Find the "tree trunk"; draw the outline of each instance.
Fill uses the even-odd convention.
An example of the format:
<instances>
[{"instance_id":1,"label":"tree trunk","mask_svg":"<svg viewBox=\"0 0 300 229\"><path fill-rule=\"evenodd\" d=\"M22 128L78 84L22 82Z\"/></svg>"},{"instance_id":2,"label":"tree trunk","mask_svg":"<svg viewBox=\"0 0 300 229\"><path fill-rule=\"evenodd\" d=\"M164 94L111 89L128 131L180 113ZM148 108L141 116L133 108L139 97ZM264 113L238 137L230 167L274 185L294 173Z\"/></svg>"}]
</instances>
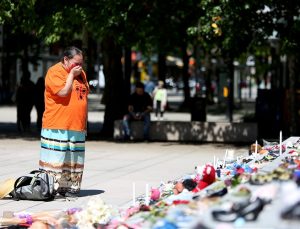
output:
<instances>
[{"instance_id":1,"label":"tree trunk","mask_svg":"<svg viewBox=\"0 0 300 229\"><path fill-rule=\"evenodd\" d=\"M11 102L10 100L11 86L11 82L12 77L10 77L10 71L14 58L12 58L10 57L10 53L6 50L2 53L4 53L2 57L2 63L1 82L0 87L1 91L0 104L6 104Z\"/></svg>"},{"instance_id":2,"label":"tree trunk","mask_svg":"<svg viewBox=\"0 0 300 229\"><path fill-rule=\"evenodd\" d=\"M128 100L130 93L131 95L131 83L130 81L132 69L131 52L131 48L129 47L125 47L124 54L125 59L124 68L124 81L125 89L126 103L126 105Z\"/></svg>"},{"instance_id":3,"label":"tree trunk","mask_svg":"<svg viewBox=\"0 0 300 229\"><path fill-rule=\"evenodd\" d=\"M233 62L234 58L230 56L228 56L225 60L226 66L227 64L228 74L227 85L228 89L227 106L227 113L229 121L230 122L234 121L233 120L233 116L234 100L234 86L233 88L234 82L234 67Z\"/></svg>"},{"instance_id":4,"label":"tree trunk","mask_svg":"<svg viewBox=\"0 0 300 229\"><path fill-rule=\"evenodd\" d=\"M124 80L123 76L121 59L122 55L122 50L120 46L116 43L112 37L106 37L103 41L103 58L105 79L105 83L104 98L105 108L104 121L101 133L101 136L105 138L112 138L114 129L114 121L118 119L122 119L123 115L125 114L126 108Z\"/></svg>"},{"instance_id":5,"label":"tree trunk","mask_svg":"<svg viewBox=\"0 0 300 229\"><path fill-rule=\"evenodd\" d=\"M206 100L208 104L212 104L214 103L213 98L213 93L211 89L212 87L211 83L212 75L212 64L211 60L212 58L209 52L207 52L205 56L205 61L206 65L205 66L206 70L204 74L205 83L206 89ZM202 88L202 85L201 86Z\"/></svg>"},{"instance_id":6,"label":"tree trunk","mask_svg":"<svg viewBox=\"0 0 300 229\"><path fill-rule=\"evenodd\" d=\"M297 116L296 101L296 86L297 82L296 81L296 68L297 64L296 62L296 58L294 55L290 55L288 59L289 79L290 88L289 99L289 112L290 116L289 133L290 131L289 135L293 136L298 134L299 125L299 121L297 121ZM297 101L298 104L300 102L298 101Z\"/></svg>"},{"instance_id":7,"label":"tree trunk","mask_svg":"<svg viewBox=\"0 0 300 229\"><path fill-rule=\"evenodd\" d=\"M96 55L97 49L97 45L95 41L94 41L85 27L83 29L83 36L82 45L82 49L85 54L86 71L87 73L88 80L97 78L98 74L99 73L95 71L95 66L97 58L97 53Z\"/></svg>"},{"instance_id":8,"label":"tree trunk","mask_svg":"<svg viewBox=\"0 0 300 229\"><path fill-rule=\"evenodd\" d=\"M165 53L159 53L158 58L158 79L162 81L165 81L166 75L166 57Z\"/></svg>"},{"instance_id":9,"label":"tree trunk","mask_svg":"<svg viewBox=\"0 0 300 229\"><path fill-rule=\"evenodd\" d=\"M184 90L184 102L182 105L183 108L185 108L189 107L191 99L190 91L189 82L190 75L188 71L189 65L189 57L186 51L187 47L186 43L183 43L181 46L182 52L183 68L182 72L183 76Z\"/></svg>"}]
</instances>

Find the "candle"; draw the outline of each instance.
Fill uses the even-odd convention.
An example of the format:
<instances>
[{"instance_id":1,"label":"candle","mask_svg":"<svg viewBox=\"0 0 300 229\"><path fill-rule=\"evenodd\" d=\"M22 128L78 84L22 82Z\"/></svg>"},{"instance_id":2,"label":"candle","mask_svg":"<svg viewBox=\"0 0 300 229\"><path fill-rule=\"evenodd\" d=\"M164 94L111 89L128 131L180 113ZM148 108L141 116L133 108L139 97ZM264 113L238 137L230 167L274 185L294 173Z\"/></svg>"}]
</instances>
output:
<instances>
[{"instance_id":1,"label":"candle","mask_svg":"<svg viewBox=\"0 0 300 229\"><path fill-rule=\"evenodd\" d=\"M149 186L150 185L146 184L146 188L145 192L146 190L145 197L145 205L149 205Z\"/></svg>"},{"instance_id":2,"label":"candle","mask_svg":"<svg viewBox=\"0 0 300 229\"><path fill-rule=\"evenodd\" d=\"M227 149L226 149L224 157L223 166L224 169L226 164L226 159L228 151Z\"/></svg>"},{"instance_id":3,"label":"candle","mask_svg":"<svg viewBox=\"0 0 300 229\"><path fill-rule=\"evenodd\" d=\"M214 161L213 165L216 170L216 156L214 154Z\"/></svg>"},{"instance_id":4,"label":"candle","mask_svg":"<svg viewBox=\"0 0 300 229\"><path fill-rule=\"evenodd\" d=\"M135 184L133 181L133 187L132 200L133 200L132 205L135 206L135 198L136 200L135 194L136 196L135 191Z\"/></svg>"},{"instance_id":5,"label":"candle","mask_svg":"<svg viewBox=\"0 0 300 229\"><path fill-rule=\"evenodd\" d=\"M282 155L282 131L280 131L279 142L279 147L280 155Z\"/></svg>"},{"instance_id":6,"label":"candle","mask_svg":"<svg viewBox=\"0 0 300 229\"><path fill-rule=\"evenodd\" d=\"M227 155L227 161L229 159L230 160L234 160L234 156L235 152L234 150L228 150Z\"/></svg>"},{"instance_id":7,"label":"candle","mask_svg":"<svg viewBox=\"0 0 300 229\"><path fill-rule=\"evenodd\" d=\"M258 152L257 153L258 149L258 144L256 139L255 146L255 156L256 156Z\"/></svg>"}]
</instances>

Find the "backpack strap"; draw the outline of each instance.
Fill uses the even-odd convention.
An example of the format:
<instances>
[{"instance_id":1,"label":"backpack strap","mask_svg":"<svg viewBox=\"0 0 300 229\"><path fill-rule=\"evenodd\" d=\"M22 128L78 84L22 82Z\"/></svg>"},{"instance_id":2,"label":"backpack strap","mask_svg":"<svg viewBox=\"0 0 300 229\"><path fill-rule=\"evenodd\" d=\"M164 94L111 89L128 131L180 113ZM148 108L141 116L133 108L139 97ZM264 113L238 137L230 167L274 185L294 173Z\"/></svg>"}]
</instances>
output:
<instances>
[{"instance_id":1,"label":"backpack strap","mask_svg":"<svg viewBox=\"0 0 300 229\"><path fill-rule=\"evenodd\" d=\"M49 198L50 199L54 199L54 195L51 195L50 191L50 187L49 174L47 174L46 178L46 182L48 187L48 191L47 194Z\"/></svg>"},{"instance_id":2,"label":"backpack strap","mask_svg":"<svg viewBox=\"0 0 300 229\"><path fill-rule=\"evenodd\" d=\"M43 173L43 171L39 170L33 170L28 174L32 174Z\"/></svg>"},{"instance_id":3,"label":"backpack strap","mask_svg":"<svg viewBox=\"0 0 300 229\"><path fill-rule=\"evenodd\" d=\"M22 183L24 183L26 180L31 179L33 178L30 176L22 176L18 178L17 179L14 184L14 189L11 193L12 197L16 200L20 200L19 195L16 191L18 187L20 187Z\"/></svg>"}]
</instances>

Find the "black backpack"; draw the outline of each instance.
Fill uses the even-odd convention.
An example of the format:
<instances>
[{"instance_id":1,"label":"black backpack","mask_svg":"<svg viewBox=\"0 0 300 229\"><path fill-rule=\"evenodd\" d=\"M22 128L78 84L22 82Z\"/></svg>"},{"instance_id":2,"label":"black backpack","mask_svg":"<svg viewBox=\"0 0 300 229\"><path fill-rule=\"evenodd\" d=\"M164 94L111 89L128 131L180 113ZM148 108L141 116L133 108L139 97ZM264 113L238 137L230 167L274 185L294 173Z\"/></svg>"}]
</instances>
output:
<instances>
[{"instance_id":1,"label":"black backpack","mask_svg":"<svg viewBox=\"0 0 300 229\"><path fill-rule=\"evenodd\" d=\"M48 201L53 200L56 194L56 192L54 188L54 177L50 175L49 174L39 170L36 170L32 171L27 175L19 177L15 182L14 187L14 189L10 194L14 199L19 200L31 200Z\"/></svg>"}]
</instances>

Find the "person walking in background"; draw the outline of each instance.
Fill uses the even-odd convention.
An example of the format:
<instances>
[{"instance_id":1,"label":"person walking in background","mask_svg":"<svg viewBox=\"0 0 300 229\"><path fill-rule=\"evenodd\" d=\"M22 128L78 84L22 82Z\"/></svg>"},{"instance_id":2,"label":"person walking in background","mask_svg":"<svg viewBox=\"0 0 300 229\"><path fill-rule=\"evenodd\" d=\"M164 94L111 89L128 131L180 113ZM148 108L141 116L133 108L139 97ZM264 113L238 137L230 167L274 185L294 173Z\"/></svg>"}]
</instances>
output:
<instances>
[{"instance_id":1,"label":"person walking in background","mask_svg":"<svg viewBox=\"0 0 300 229\"><path fill-rule=\"evenodd\" d=\"M153 106L155 113L155 118L159 120L163 120L163 117L164 113L167 103L167 91L165 87L164 89L164 82L159 80L158 85L154 90L153 93Z\"/></svg>"},{"instance_id":2,"label":"person walking in background","mask_svg":"<svg viewBox=\"0 0 300 229\"><path fill-rule=\"evenodd\" d=\"M124 135L125 140L129 140L131 137L130 122L133 121L137 121L142 120L144 123L143 133L144 135L144 140L148 140L149 138L150 121L151 121L150 117L150 113L152 110L152 99L150 95L144 91L144 84L141 82L137 82L135 86L135 91L134 93L130 95L128 107L128 114L125 115L123 119L123 123Z\"/></svg>"},{"instance_id":3,"label":"person walking in background","mask_svg":"<svg viewBox=\"0 0 300 229\"><path fill-rule=\"evenodd\" d=\"M35 87L34 83L30 80L30 76L31 76L29 71L25 71L21 79L19 87L18 86L16 94L17 116L17 123L18 131L23 132L30 132L31 128L31 112L34 104L35 92Z\"/></svg>"},{"instance_id":4,"label":"person walking in background","mask_svg":"<svg viewBox=\"0 0 300 229\"><path fill-rule=\"evenodd\" d=\"M36 83L35 88L36 95L35 98L35 105L37 113L37 122L36 120L37 126L37 130L40 131L41 131L42 123L42 119L43 113L45 109L44 96L45 86L45 82L44 77L39 77L39 78Z\"/></svg>"},{"instance_id":5,"label":"person walking in background","mask_svg":"<svg viewBox=\"0 0 300 229\"><path fill-rule=\"evenodd\" d=\"M83 54L81 50L75 47L69 47L64 51L62 60L48 69L45 80L45 110L43 115L41 135L41 147L39 164L40 170L47 172L55 177L57 192L63 196L70 197L78 197L80 190L84 167L85 149L85 142L87 118L87 111L88 101L87 97L89 90L86 75L82 68L83 60Z\"/></svg>"}]
</instances>

